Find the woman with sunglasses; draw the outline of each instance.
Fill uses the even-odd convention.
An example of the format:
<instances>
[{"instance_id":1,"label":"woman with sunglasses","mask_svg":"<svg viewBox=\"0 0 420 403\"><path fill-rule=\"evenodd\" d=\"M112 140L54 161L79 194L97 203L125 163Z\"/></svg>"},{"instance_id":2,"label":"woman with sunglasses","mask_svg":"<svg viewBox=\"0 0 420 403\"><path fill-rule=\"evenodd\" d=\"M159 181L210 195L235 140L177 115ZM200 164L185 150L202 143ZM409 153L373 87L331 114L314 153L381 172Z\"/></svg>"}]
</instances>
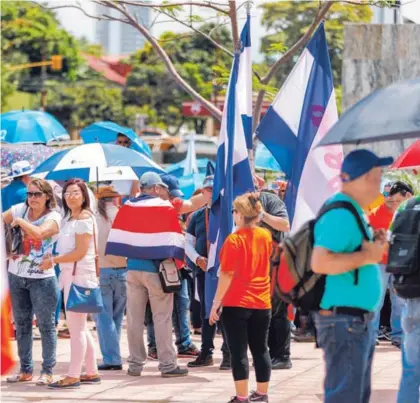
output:
<instances>
[{"instance_id":1,"label":"woman with sunglasses","mask_svg":"<svg viewBox=\"0 0 420 403\"><path fill-rule=\"evenodd\" d=\"M57 304L59 290L56 276L53 268L44 270L41 266L44 256L52 253L53 246L57 239L61 222L61 215L55 210L56 204L52 188L47 181L40 179L34 179L28 185L26 202L15 205L3 214L4 223L20 227L23 237L21 248L22 253L9 259L8 263L9 281L14 319L16 328L16 337L20 362L20 372L6 380L11 383L32 381L34 367L32 357L32 325L33 317L35 313L41 335L43 363L42 364L41 375L37 381L37 385L46 385L52 382L52 371L56 363L56 343L55 312Z\"/></svg>"},{"instance_id":2,"label":"woman with sunglasses","mask_svg":"<svg viewBox=\"0 0 420 403\"><path fill-rule=\"evenodd\" d=\"M63 202L64 216L60 231L60 235L57 245L59 255L45 259L41 267L45 269L53 268L55 264L59 264L61 271L59 280L60 288L64 289L64 300L66 305L72 283L82 287L93 288L98 287L98 281L96 269L96 246L94 242L98 235L96 220L89 207L90 200L86 184L81 179L72 179L63 186ZM69 371L66 377L48 386L54 389L72 389L79 388L81 384L94 384L101 382L98 372L94 340L87 326L87 313L79 313L71 311L66 312L67 323L70 333L71 351ZM81 374L83 363L85 363L86 374ZM75 268L75 276L72 275Z\"/></svg>"},{"instance_id":3,"label":"woman with sunglasses","mask_svg":"<svg viewBox=\"0 0 420 403\"><path fill-rule=\"evenodd\" d=\"M221 316L222 323L227 337L227 342L231 355L231 363L236 392L236 396L231 399L229 403L250 402L268 402L267 394L271 372L271 363L268 348L268 337L271 314L270 269L270 258L272 251L272 239L271 234L268 230L258 226L263 208L257 193L248 193L235 198L233 213L237 231L227 237L220 252L220 274L217 289L209 319L212 326L219 318L222 305L224 310ZM248 397L249 363L247 353L248 345L252 355L256 372L257 390Z\"/></svg>"}]
</instances>

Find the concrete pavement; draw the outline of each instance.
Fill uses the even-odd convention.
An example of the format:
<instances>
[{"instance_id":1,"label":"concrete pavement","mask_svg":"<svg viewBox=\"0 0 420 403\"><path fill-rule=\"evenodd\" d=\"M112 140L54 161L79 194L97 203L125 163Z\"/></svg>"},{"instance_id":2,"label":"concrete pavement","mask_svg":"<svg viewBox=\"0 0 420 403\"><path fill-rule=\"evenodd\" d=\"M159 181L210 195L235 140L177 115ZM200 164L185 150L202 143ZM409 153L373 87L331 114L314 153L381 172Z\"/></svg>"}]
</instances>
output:
<instances>
[{"instance_id":1,"label":"concrete pavement","mask_svg":"<svg viewBox=\"0 0 420 403\"><path fill-rule=\"evenodd\" d=\"M157 368L157 362L148 362L141 378L126 376L126 364L123 371L103 372L101 385L86 385L77 390L57 391L37 386L33 383L8 385L3 376L1 384L1 402L46 402L50 403L111 402L132 402L157 403L182 402L207 403L226 403L234 393L232 377L230 371L220 371L218 367L221 359L220 347L221 339L217 337L216 344L218 349L215 354L215 366L190 370L189 377L174 379L163 379ZM305 403L323 402L322 386L324 371L321 351L309 343L293 343L292 348L293 369L289 370L273 371L270 389L270 402ZM384 342L376 351L373 372L373 390L371 403L395 403L401 371L401 351ZM71 341L60 339L58 343L57 362L54 375L57 379L67 371ZM41 355L41 341L37 340L34 343L35 379L39 375ZM125 329L122 338L122 350L125 358L128 354L127 338ZM251 369L250 387L255 386L255 376ZM186 365L189 359L179 359L180 365ZM200 343L199 336L194 336L194 341L198 347Z\"/></svg>"}]
</instances>

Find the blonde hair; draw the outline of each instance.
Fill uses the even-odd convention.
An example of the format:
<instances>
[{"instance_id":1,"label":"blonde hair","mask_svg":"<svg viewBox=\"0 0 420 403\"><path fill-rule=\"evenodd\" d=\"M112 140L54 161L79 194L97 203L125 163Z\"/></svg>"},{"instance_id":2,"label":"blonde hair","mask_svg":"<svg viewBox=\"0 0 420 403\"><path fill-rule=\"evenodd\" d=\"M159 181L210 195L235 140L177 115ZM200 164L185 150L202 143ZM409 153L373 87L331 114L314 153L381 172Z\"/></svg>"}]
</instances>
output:
<instances>
[{"instance_id":1,"label":"blonde hair","mask_svg":"<svg viewBox=\"0 0 420 403\"><path fill-rule=\"evenodd\" d=\"M258 193L249 192L243 195L239 196L234 200L233 204L236 211L243 215L245 224L249 224L253 221L257 219L263 210L263 208Z\"/></svg>"}]
</instances>

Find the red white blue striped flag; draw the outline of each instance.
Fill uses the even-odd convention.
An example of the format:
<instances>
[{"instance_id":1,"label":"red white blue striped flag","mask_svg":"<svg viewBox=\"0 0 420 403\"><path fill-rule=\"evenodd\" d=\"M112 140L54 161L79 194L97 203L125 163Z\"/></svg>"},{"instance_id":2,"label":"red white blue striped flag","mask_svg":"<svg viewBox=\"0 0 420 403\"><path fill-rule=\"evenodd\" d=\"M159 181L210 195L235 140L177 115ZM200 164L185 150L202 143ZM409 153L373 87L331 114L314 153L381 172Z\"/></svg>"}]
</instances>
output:
<instances>
[{"instance_id":1,"label":"red white blue striped flag","mask_svg":"<svg viewBox=\"0 0 420 403\"><path fill-rule=\"evenodd\" d=\"M115 219L111 230L108 239L105 252L107 254L137 259L160 260L171 258L183 261L185 256L184 248L185 246L185 239L179 222L177 210L171 202L163 200L159 198L146 195L141 196L127 201L119 211Z\"/></svg>"}]
</instances>

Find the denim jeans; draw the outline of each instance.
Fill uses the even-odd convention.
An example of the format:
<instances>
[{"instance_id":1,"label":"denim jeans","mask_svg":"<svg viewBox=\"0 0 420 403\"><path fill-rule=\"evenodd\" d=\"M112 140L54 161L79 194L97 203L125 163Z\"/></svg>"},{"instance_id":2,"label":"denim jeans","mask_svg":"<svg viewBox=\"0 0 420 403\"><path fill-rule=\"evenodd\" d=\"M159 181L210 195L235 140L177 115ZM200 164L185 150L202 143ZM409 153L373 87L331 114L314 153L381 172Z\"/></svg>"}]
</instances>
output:
<instances>
[{"instance_id":1,"label":"denim jeans","mask_svg":"<svg viewBox=\"0 0 420 403\"><path fill-rule=\"evenodd\" d=\"M192 344L188 319L188 315L190 299L188 289L188 282L186 279L182 279L181 284L181 291L174 293L174 304L172 316L172 321L175 333L176 339L175 343L177 347L178 353L185 352ZM146 318L148 323L147 327L148 347L155 347L156 345L153 322L151 318Z\"/></svg>"},{"instance_id":2,"label":"denim jeans","mask_svg":"<svg viewBox=\"0 0 420 403\"><path fill-rule=\"evenodd\" d=\"M36 314L37 322L41 334L42 350L42 368L41 373L51 375L56 362L56 354L57 338L55 324L55 313L57 305L59 290L56 276L42 279L34 279L21 277L8 273L13 313L16 329L16 337L18 348L18 353L20 360L20 372L33 374L32 344L33 346L32 329L33 314Z\"/></svg>"},{"instance_id":3,"label":"denim jeans","mask_svg":"<svg viewBox=\"0 0 420 403\"><path fill-rule=\"evenodd\" d=\"M334 314L330 316L324 316L315 311L314 316L317 333L317 341L324 354L326 373L324 383L324 403L369 403L371 391L371 375L372 363L375 345L373 325L371 320L364 320L358 317L340 314Z\"/></svg>"},{"instance_id":4,"label":"denim jeans","mask_svg":"<svg viewBox=\"0 0 420 403\"><path fill-rule=\"evenodd\" d=\"M401 317L403 305L404 303L402 298L398 297L393 289L393 278L390 274L385 271L385 266L381 264L381 276L383 283L383 288L386 292L387 287L389 289L391 304L391 340L397 342L401 342L402 335L401 322ZM384 304L385 296L385 291L380 304L380 305L374 316L373 323L374 328L377 339L379 329L380 321L380 316L382 308Z\"/></svg>"},{"instance_id":5,"label":"denim jeans","mask_svg":"<svg viewBox=\"0 0 420 403\"><path fill-rule=\"evenodd\" d=\"M404 300L404 306L402 316L402 326L404 334L404 341L402 347L402 358L403 370L398 395L398 403L416 403L420 402L420 321L420 298Z\"/></svg>"},{"instance_id":6,"label":"denim jeans","mask_svg":"<svg viewBox=\"0 0 420 403\"><path fill-rule=\"evenodd\" d=\"M120 349L120 340L122 325L127 299L127 269L100 268L100 285L104 306L104 310L95 316L95 320L97 328L99 343L103 359L104 365L122 365L122 361Z\"/></svg>"}]
</instances>

